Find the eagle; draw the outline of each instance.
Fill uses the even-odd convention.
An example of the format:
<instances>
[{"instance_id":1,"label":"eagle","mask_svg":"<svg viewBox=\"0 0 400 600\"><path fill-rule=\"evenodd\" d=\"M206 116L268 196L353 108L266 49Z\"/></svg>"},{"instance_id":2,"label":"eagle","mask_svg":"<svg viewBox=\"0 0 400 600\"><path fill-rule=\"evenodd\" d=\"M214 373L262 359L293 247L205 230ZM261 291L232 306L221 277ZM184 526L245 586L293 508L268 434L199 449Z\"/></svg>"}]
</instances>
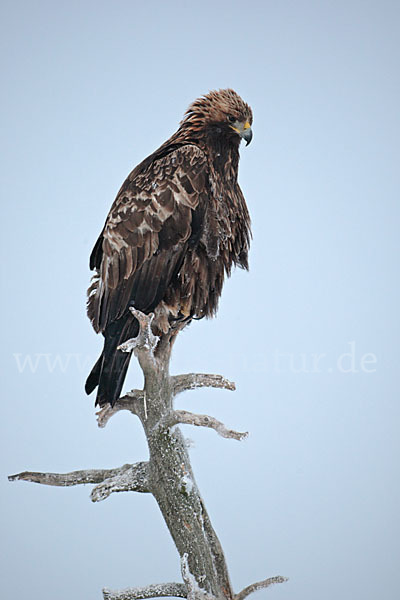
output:
<instances>
[{"instance_id":1,"label":"eagle","mask_svg":"<svg viewBox=\"0 0 400 600\"><path fill-rule=\"evenodd\" d=\"M248 270L248 253L251 234L249 213L238 180L239 146L242 139L249 145L252 138L252 110L233 89L222 89L205 94L190 105L176 132L154 152L133 169L116 196L90 257L90 268L94 273L88 292L87 311L94 330L104 335L104 348L87 379L85 390L88 395L97 388L96 406L114 405L121 391L132 354L117 349L122 343L138 334L140 324L129 309L133 307L146 314L154 313L152 327L155 335L162 336L174 329L182 328L193 320L215 316L225 276L230 276L233 265Z\"/></svg>"}]
</instances>

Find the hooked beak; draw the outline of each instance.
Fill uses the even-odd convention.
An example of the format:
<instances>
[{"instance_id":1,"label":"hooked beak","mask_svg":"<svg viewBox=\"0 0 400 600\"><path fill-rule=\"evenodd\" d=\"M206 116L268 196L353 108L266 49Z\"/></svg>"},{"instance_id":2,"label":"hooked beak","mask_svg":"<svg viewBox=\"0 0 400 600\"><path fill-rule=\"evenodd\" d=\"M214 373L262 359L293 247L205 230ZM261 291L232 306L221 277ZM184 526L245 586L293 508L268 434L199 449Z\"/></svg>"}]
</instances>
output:
<instances>
[{"instance_id":1,"label":"hooked beak","mask_svg":"<svg viewBox=\"0 0 400 600\"><path fill-rule=\"evenodd\" d=\"M247 121L243 123L236 121L231 127L234 131L238 133L241 138L245 140L246 144L246 146L249 145L252 139L253 135L251 127L249 122Z\"/></svg>"},{"instance_id":2,"label":"hooked beak","mask_svg":"<svg viewBox=\"0 0 400 600\"><path fill-rule=\"evenodd\" d=\"M250 125L246 120L246 122L243 127L243 130L240 135L245 140L246 144L246 146L249 145L252 139L253 135L252 130Z\"/></svg>"}]
</instances>

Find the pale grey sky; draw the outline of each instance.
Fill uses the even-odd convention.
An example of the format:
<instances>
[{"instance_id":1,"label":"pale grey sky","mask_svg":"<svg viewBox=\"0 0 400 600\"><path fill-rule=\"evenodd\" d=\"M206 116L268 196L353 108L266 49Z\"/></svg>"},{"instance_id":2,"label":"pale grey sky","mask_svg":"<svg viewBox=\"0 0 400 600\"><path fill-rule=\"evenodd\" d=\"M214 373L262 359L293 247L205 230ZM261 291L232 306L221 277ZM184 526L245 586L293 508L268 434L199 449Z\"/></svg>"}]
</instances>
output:
<instances>
[{"instance_id":1,"label":"pale grey sky","mask_svg":"<svg viewBox=\"0 0 400 600\"><path fill-rule=\"evenodd\" d=\"M0 29L3 92L1 97L2 137L1 188L3 203L2 260L3 407L1 440L2 597L59 600L101 598L102 586L114 588L180 579L178 558L154 500L146 495L118 494L99 504L89 502L89 487L62 489L7 482L6 475L24 470L65 471L82 468L116 466L146 458L147 449L139 423L125 414L116 415L104 431L96 427L92 397L84 396L84 379L101 346L85 315L85 294L89 280L88 257L119 186L131 169L175 130L189 102L210 89L233 86L254 109L254 140L241 154L240 179L252 215L254 236L248 273L236 271L226 285L217 319L195 323L180 336L173 358L173 372L198 371L221 373L237 382L237 392L197 391L180 397L179 406L216 416L229 426L251 432L244 443L224 440L213 432L185 427L185 434L196 442L191 454L195 474L227 558L235 590L276 573L290 577L289 583L258 594L272 599L309 600L398 600L399 528L399 342L399 148L400 126L399 3L390 1L206 2L32 2L3 0ZM139 371L132 362L127 384L139 387Z\"/></svg>"}]
</instances>

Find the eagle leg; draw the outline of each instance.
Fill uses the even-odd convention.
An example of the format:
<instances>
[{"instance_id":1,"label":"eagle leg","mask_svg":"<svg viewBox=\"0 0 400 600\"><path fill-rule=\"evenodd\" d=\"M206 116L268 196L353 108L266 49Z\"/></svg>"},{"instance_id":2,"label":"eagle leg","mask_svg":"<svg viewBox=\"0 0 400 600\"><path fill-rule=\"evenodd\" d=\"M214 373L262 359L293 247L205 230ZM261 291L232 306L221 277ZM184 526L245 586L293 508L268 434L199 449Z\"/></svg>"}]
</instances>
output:
<instances>
[{"instance_id":1,"label":"eagle leg","mask_svg":"<svg viewBox=\"0 0 400 600\"><path fill-rule=\"evenodd\" d=\"M145 314L131 306L129 310L139 322L139 332L137 336L126 341L123 344L119 345L117 349L125 352L131 352L137 350L148 350L152 355L159 340L158 336L154 335L151 328L151 324L154 318L154 313Z\"/></svg>"}]
</instances>

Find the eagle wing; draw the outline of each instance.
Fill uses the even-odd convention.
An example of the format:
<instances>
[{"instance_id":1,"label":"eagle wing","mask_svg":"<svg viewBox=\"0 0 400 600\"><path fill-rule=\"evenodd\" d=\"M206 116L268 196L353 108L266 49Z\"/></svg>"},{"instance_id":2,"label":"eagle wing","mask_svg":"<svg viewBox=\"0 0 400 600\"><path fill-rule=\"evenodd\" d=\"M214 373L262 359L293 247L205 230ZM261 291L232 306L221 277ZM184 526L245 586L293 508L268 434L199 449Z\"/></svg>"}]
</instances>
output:
<instances>
[{"instance_id":1,"label":"eagle wing","mask_svg":"<svg viewBox=\"0 0 400 600\"><path fill-rule=\"evenodd\" d=\"M96 331L104 331L108 325L123 315L131 304L141 311L152 311L162 299L171 281L180 269L189 243L199 239L201 234L202 220L209 192L208 179L208 166L206 156L197 146L188 144L177 148L143 166L139 165L125 181L111 208L103 230L93 250L90 261L90 267L97 270L88 293L88 314Z\"/></svg>"}]
</instances>

